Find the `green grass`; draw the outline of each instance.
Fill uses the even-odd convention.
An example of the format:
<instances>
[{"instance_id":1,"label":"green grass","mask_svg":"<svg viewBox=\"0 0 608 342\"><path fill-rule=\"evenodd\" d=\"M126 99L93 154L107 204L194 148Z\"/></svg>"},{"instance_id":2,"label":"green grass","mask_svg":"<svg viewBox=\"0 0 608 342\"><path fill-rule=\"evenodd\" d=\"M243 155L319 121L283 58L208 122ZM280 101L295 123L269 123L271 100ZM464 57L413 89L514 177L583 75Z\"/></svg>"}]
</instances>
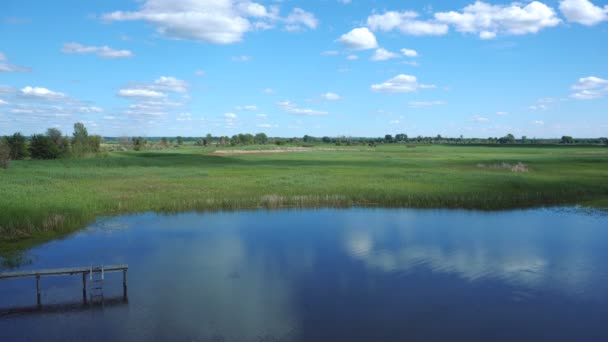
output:
<instances>
[{"instance_id":1,"label":"green grass","mask_svg":"<svg viewBox=\"0 0 608 342\"><path fill-rule=\"evenodd\" d=\"M269 208L367 205L389 207L426 207L491 209L578 204L607 208L608 204L608 147L559 147L419 146L413 149L400 145L376 147L328 147L337 150L268 154L234 155L210 155L211 150L193 147L155 152L137 152L111 153L103 157L81 160L15 161L9 170L0 170L0 253L4 253L67 234L84 226L100 216L147 211L172 212L195 210L226 210L264 207ZM526 164L530 171L526 173L514 173L508 168L494 167L503 163L515 164L519 162Z\"/></svg>"}]
</instances>

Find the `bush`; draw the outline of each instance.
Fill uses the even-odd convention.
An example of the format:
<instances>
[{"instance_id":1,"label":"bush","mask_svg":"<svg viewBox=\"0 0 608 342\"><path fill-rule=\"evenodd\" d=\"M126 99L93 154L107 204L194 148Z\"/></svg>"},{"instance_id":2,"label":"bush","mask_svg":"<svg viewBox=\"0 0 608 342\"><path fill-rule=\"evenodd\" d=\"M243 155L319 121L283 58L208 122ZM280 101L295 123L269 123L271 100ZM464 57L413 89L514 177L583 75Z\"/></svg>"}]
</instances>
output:
<instances>
[{"instance_id":1,"label":"bush","mask_svg":"<svg viewBox=\"0 0 608 342\"><path fill-rule=\"evenodd\" d=\"M0 168L2 168L7 169L10 165L10 148L8 144L5 139L0 139Z\"/></svg>"},{"instance_id":2,"label":"bush","mask_svg":"<svg viewBox=\"0 0 608 342\"><path fill-rule=\"evenodd\" d=\"M5 138L10 150L9 154L10 160L17 160L24 159L28 155L27 151L26 140L24 136L20 133L16 133L11 136Z\"/></svg>"},{"instance_id":3,"label":"bush","mask_svg":"<svg viewBox=\"0 0 608 342\"><path fill-rule=\"evenodd\" d=\"M55 159L59 157L61 153L59 146L49 137L45 135L33 135L30 144L29 148L30 154L33 159Z\"/></svg>"}]
</instances>

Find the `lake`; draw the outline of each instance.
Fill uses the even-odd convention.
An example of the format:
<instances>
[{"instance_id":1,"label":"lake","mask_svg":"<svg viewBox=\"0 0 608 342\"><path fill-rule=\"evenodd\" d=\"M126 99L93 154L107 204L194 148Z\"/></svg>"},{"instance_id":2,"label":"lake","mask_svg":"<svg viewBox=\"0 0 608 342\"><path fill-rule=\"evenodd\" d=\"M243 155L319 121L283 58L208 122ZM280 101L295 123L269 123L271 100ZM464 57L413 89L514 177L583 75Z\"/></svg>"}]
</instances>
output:
<instances>
[{"instance_id":1,"label":"lake","mask_svg":"<svg viewBox=\"0 0 608 342\"><path fill-rule=\"evenodd\" d=\"M575 208L560 208L488 212L457 210L353 209L250 211L164 215L149 213L102 219L67 238L43 244L27 252L18 270L96 265L128 264L128 303L122 302L122 273L107 274L104 288L105 306L82 306L81 276L42 277L42 310L29 310L37 304L35 278L0 280L0 341L44 340L131 341L156 340L221 341L567 341L608 341L608 214Z\"/></svg>"}]
</instances>

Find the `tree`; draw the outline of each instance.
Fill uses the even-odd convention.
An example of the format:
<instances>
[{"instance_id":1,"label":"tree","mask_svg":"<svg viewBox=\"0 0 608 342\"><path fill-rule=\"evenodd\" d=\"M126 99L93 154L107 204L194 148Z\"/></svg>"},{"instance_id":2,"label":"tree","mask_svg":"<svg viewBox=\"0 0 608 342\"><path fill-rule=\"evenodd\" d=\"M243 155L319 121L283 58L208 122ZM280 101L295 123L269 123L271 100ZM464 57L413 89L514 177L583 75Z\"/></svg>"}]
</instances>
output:
<instances>
[{"instance_id":1,"label":"tree","mask_svg":"<svg viewBox=\"0 0 608 342\"><path fill-rule=\"evenodd\" d=\"M308 135L304 135L303 140L303 142L311 142L315 139L314 138Z\"/></svg>"},{"instance_id":2,"label":"tree","mask_svg":"<svg viewBox=\"0 0 608 342\"><path fill-rule=\"evenodd\" d=\"M572 144L574 143L574 139L570 136L562 136L560 142L560 143L565 144Z\"/></svg>"},{"instance_id":3,"label":"tree","mask_svg":"<svg viewBox=\"0 0 608 342\"><path fill-rule=\"evenodd\" d=\"M0 139L0 168L2 168L7 169L10 165L10 148L8 144L5 139Z\"/></svg>"},{"instance_id":4,"label":"tree","mask_svg":"<svg viewBox=\"0 0 608 342\"><path fill-rule=\"evenodd\" d=\"M145 149L147 143L146 139L145 139L141 137L133 137L132 139L134 151L140 151Z\"/></svg>"},{"instance_id":5,"label":"tree","mask_svg":"<svg viewBox=\"0 0 608 342\"><path fill-rule=\"evenodd\" d=\"M178 145L182 145L184 141L183 138L184 137L178 136L176 137L176 141Z\"/></svg>"},{"instance_id":6,"label":"tree","mask_svg":"<svg viewBox=\"0 0 608 342\"><path fill-rule=\"evenodd\" d=\"M527 144L529 142L527 136L522 136L521 141L523 144Z\"/></svg>"},{"instance_id":7,"label":"tree","mask_svg":"<svg viewBox=\"0 0 608 342\"><path fill-rule=\"evenodd\" d=\"M408 138L407 134L403 134L404 133L400 134L396 134L395 136L395 140L398 142L404 142L408 140Z\"/></svg>"},{"instance_id":8,"label":"tree","mask_svg":"<svg viewBox=\"0 0 608 342\"><path fill-rule=\"evenodd\" d=\"M100 150L102 139L102 137L98 135L92 135L87 138L88 152L98 153Z\"/></svg>"},{"instance_id":9,"label":"tree","mask_svg":"<svg viewBox=\"0 0 608 342\"><path fill-rule=\"evenodd\" d=\"M385 138L384 140L388 143L392 143L393 142L393 138L392 135L388 134L387 135L386 133Z\"/></svg>"},{"instance_id":10,"label":"tree","mask_svg":"<svg viewBox=\"0 0 608 342\"><path fill-rule=\"evenodd\" d=\"M17 160L24 159L28 154L25 137L20 133L14 133L13 135L5 138L7 144L10 150L10 160Z\"/></svg>"},{"instance_id":11,"label":"tree","mask_svg":"<svg viewBox=\"0 0 608 342\"><path fill-rule=\"evenodd\" d=\"M254 142L257 144L265 144L268 142L268 138L266 134L264 133L257 133L254 138Z\"/></svg>"},{"instance_id":12,"label":"tree","mask_svg":"<svg viewBox=\"0 0 608 342\"><path fill-rule=\"evenodd\" d=\"M322 139L322 142L325 143L329 143L331 142L331 138L326 136L325 135Z\"/></svg>"},{"instance_id":13,"label":"tree","mask_svg":"<svg viewBox=\"0 0 608 342\"><path fill-rule=\"evenodd\" d=\"M63 137L61 131L55 128L48 128L46 134L55 144L58 148L60 152L60 157L65 157L69 155L71 149L70 142L68 137Z\"/></svg>"},{"instance_id":14,"label":"tree","mask_svg":"<svg viewBox=\"0 0 608 342\"><path fill-rule=\"evenodd\" d=\"M512 144L516 142L516 140L513 134L507 134L507 135L499 139L499 142L502 144Z\"/></svg>"},{"instance_id":15,"label":"tree","mask_svg":"<svg viewBox=\"0 0 608 342\"><path fill-rule=\"evenodd\" d=\"M72 150L73 154L77 157L83 157L89 150L88 141L88 132L86 128L83 123L78 122L74 124L74 130L72 140Z\"/></svg>"},{"instance_id":16,"label":"tree","mask_svg":"<svg viewBox=\"0 0 608 342\"><path fill-rule=\"evenodd\" d=\"M55 159L59 157L61 153L60 149L57 145L49 136L38 134L31 137L29 148L30 154L33 159Z\"/></svg>"}]
</instances>

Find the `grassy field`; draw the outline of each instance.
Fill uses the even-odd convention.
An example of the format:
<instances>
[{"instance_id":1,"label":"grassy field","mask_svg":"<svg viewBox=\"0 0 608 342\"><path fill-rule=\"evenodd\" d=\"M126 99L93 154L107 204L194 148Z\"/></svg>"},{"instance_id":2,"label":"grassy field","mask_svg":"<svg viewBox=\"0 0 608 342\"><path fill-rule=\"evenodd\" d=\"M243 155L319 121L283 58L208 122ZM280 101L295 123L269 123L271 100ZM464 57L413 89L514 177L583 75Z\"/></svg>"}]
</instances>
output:
<instances>
[{"instance_id":1,"label":"grassy field","mask_svg":"<svg viewBox=\"0 0 608 342\"><path fill-rule=\"evenodd\" d=\"M102 216L145 211L174 212L193 210L227 210L243 208L259 208L341 206L426 207L496 209L550 205L568 205L579 204L608 208L608 147L554 147L431 146L411 148L401 145L371 147L336 147L327 145L324 150L267 154L211 155L212 149L192 147L155 152L131 152L111 153L107 156L83 160L15 161L9 170L0 170L0 253L6 253L67 234ZM511 167L521 162L526 166L515 173Z\"/></svg>"}]
</instances>

